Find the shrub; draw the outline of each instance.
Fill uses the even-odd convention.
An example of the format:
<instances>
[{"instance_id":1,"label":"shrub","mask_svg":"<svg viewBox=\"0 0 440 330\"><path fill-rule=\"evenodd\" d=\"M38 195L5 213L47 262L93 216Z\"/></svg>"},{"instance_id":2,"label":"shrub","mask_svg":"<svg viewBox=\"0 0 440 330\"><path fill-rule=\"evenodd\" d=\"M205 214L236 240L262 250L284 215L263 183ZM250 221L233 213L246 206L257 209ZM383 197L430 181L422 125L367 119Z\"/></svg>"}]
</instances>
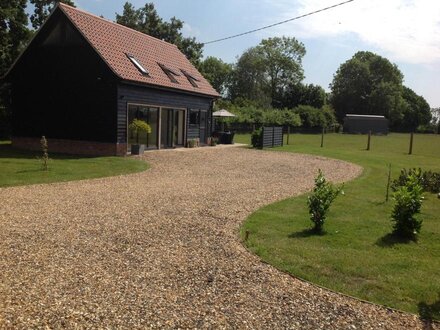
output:
<instances>
[{"instance_id":1,"label":"shrub","mask_svg":"<svg viewBox=\"0 0 440 330\"><path fill-rule=\"evenodd\" d=\"M251 143L254 148L262 148L263 138L263 130L264 129L260 128L253 131L251 137Z\"/></svg>"},{"instance_id":2,"label":"shrub","mask_svg":"<svg viewBox=\"0 0 440 330\"><path fill-rule=\"evenodd\" d=\"M334 111L330 107L326 106L321 109L318 109L310 106L300 105L292 110L299 115L302 123L302 126L306 128L313 128L320 127L320 128L333 126L336 122Z\"/></svg>"},{"instance_id":3,"label":"shrub","mask_svg":"<svg viewBox=\"0 0 440 330\"><path fill-rule=\"evenodd\" d=\"M150 125L145 122L145 121L137 119L134 119L132 123L127 127L136 134L136 143L139 144L139 134L140 132L144 132L148 134L151 133L151 129Z\"/></svg>"},{"instance_id":4,"label":"shrub","mask_svg":"<svg viewBox=\"0 0 440 330\"><path fill-rule=\"evenodd\" d=\"M421 229L422 221L416 218L416 214L420 213L423 199L423 189L419 182L419 178L416 173L414 173L409 175L404 185L397 188L393 195L395 202L391 217L394 222L394 234L404 238L415 238Z\"/></svg>"},{"instance_id":5,"label":"shrub","mask_svg":"<svg viewBox=\"0 0 440 330\"><path fill-rule=\"evenodd\" d=\"M436 134L437 132L437 127L435 124L431 123L432 124L420 125L416 128L416 132L418 133L429 134Z\"/></svg>"},{"instance_id":6,"label":"shrub","mask_svg":"<svg viewBox=\"0 0 440 330\"><path fill-rule=\"evenodd\" d=\"M401 187L406 185L411 175L415 177L420 185L422 186L423 190L427 192L436 193L440 192L440 172L424 171L420 168L416 169L415 167L411 169L402 169L398 178L394 180L391 185L392 190L395 191Z\"/></svg>"},{"instance_id":7,"label":"shrub","mask_svg":"<svg viewBox=\"0 0 440 330\"><path fill-rule=\"evenodd\" d=\"M313 231L317 233L321 233L325 222L326 216L331 205L334 200L342 191L342 186L338 187L334 187L330 182L327 182L321 170L320 169L318 175L315 179L315 186L312 195L309 196L307 202L311 221L314 223Z\"/></svg>"}]
</instances>

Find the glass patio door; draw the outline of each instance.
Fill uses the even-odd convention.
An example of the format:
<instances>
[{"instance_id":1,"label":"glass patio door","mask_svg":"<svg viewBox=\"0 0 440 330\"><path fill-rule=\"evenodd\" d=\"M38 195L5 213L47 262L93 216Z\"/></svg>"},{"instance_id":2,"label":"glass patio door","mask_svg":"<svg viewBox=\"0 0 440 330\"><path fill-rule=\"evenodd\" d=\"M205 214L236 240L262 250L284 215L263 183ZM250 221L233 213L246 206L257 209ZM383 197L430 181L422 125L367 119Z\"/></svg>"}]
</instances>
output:
<instances>
[{"instance_id":1,"label":"glass patio door","mask_svg":"<svg viewBox=\"0 0 440 330\"><path fill-rule=\"evenodd\" d=\"M160 137L161 135L160 146L162 148L170 148L173 146L172 143L172 136L173 110L171 109L161 109L161 124Z\"/></svg>"},{"instance_id":2,"label":"glass patio door","mask_svg":"<svg viewBox=\"0 0 440 330\"><path fill-rule=\"evenodd\" d=\"M184 134L185 114L184 110L177 109L161 108L161 118L160 133L161 139L160 144L161 148L171 148L184 145Z\"/></svg>"},{"instance_id":3,"label":"glass patio door","mask_svg":"<svg viewBox=\"0 0 440 330\"><path fill-rule=\"evenodd\" d=\"M183 110L175 110L174 129L174 142L175 146L183 146L184 144L184 137L185 117L185 111Z\"/></svg>"},{"instance_id":4,"label":"glass patio door","mask_svg":"<svg viewBox=\"0 0 440 330\"><path fill-rule=\"evenodd\" d=\"M200 113L200 125L199 129L200 129L199 133L200 143L202 143L203 144L207 142L207 130L208 118L207 111L201 110Z\"/></svg>"}]
</instances>

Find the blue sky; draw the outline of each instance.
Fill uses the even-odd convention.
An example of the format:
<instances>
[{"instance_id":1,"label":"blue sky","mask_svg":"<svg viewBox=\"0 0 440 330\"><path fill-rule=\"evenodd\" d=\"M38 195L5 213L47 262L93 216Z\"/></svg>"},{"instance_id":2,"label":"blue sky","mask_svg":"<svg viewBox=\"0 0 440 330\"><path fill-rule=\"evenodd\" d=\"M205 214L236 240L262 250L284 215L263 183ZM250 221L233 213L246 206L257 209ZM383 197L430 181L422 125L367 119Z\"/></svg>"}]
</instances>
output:
<instances>
[{"instance_id":1,"label":"blue sky","mask_svg":"<svg viewBox=\"0 0 440 330\"><path fill-rule=\"evenodd\" d=\"M264 38L284 35L294 37L305 44L307 53L303 60L303 65L307 83L319 84L327 90L337 68L357 51L364 50L372 51L389 59L398 66L405 76L404 83L417 93L425 97L431 107L440 107L440 0L356 0L343 6L276 27L241 37L205 46L204 56L216 56L227 62L232 63L248 48L256 45ZM135 7L139 7L148 2L153 2L160 16L167 20L174 16L185 21L184 35L197 37L198 41L205 42L253 29L338 3L343 0L159 0L131 0ZM75 0L77 7L95 14L114 20L116 12L121 13L125 0Z\"/></svg>"}]
</instances>

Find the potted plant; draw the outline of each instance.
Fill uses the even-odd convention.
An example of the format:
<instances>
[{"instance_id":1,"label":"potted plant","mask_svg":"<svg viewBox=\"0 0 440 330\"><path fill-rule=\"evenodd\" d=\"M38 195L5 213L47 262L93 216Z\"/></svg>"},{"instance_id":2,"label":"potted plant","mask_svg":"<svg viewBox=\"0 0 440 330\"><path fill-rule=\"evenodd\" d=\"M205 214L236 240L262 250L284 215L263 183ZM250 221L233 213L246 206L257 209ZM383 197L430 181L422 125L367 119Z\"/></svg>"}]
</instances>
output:
<instances>
[{"instance_id":1,"label":"potted plant","mask_svg":"<svg viewBox=\"0 0 440 330\"><path fill-rule=\"evenodd\" d=\"M135 134L136 134L136 144L131 145L131 153L137 155L143 154L145 150L145 145L139 144L139 133L144 132L148 134L151 133L151 129L150 125L145 122L145 121L137 119L132 120L134 121L127 127Z\"/></svg>"},{"instance_id":2,"label":"potted plant","mask_svg":"<svg viewBox=\"0 0 440 330\"><path fill-rule=\"evenodd\" d=\"M218 142L218 138L213 136L214 137L208 137L208 145L211 146L216 146Z\"/></svg>"},{"instance_id":3,"label":"potted plant","mask_svg":"<svg viewBox=\"0 0 440 330\"><path fill-rule=\"evenodd\" d=\"M187 144L187 148L194 148L199 147L200 143L198 138L194 138L192 139L188 139Z\"/></svg>"}]
</instances>

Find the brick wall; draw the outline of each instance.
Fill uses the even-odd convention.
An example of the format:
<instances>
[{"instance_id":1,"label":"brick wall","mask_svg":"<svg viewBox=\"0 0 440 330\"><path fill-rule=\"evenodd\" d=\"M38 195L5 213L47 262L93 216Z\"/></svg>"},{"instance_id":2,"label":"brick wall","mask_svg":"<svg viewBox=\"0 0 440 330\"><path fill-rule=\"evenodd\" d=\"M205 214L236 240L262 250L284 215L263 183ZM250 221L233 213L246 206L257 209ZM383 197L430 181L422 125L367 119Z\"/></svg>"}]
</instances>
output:
<instances>
[{"instance_id":1,"label":"brick wall","mask_svg":"<svg viewBox=\"0 0 440 330\"><path fill-rule=\"evenodd\" d=\"M62 139L55 139L47 138L48 144L48 151L50 152L80 155L101 156L116 156L114 155L123 156L127 154L127 144L123 143L108 143L89 141L68 140ZM41 150L40 142L40 138L20 137L12 137L12 146L20 149L33 150Z\"/></svg>"}]
</instances>

